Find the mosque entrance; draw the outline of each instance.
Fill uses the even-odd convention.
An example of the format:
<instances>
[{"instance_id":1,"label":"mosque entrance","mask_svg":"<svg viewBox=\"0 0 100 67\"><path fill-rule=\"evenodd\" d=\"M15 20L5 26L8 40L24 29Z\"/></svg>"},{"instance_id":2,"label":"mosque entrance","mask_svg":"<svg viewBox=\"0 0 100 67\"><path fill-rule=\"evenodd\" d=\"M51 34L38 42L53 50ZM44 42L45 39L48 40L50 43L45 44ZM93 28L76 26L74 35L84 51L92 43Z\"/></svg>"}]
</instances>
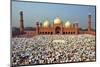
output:
<instances>
[{"instance_id":1,"label":"mosque entrance","mask_svg":"<svg viewBox=\"0 0 100 67\"><path fill-rule=\"evenodd\" d=\"M61 28L60 27L56 27L55 30L55 34L60 34L61 30Z\"/></svg>"}]
</instances>

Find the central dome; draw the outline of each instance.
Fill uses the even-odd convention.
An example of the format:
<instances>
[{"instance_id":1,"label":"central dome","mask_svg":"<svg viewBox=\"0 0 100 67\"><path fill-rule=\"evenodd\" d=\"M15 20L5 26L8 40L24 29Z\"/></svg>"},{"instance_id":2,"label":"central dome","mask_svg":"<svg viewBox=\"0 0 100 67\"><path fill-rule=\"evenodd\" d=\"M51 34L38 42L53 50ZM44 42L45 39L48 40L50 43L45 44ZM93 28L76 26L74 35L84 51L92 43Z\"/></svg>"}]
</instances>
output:
<instances>
[{"instance_id":1,"label":"central dome","mask_svg":"<svg viewBox=\"0 0 100 67\"><path fill-rule=\"evenodd\" d=\"M45 20L43 26L44 27L49 27L49 21L47 20Z\"/></svg>"},{"instance_id":2,"label":"central dome","mask_svg":"<svg viewBox=\"0 0 100 67\"><path fill-rule=\"evenodd\" d=\"M67 22L66 20L65 26L66 28L70 28L71 25L69 19Z\"/></svg>"},{"instance_id":3,"label":"central dome","mask_svg":"<svg viewBox=\"0 0 100 67\"><path fill-rule=\"evenodd\" d=\"M61 24L62 21L61 21L60 17L56 17L56 19L54 19L54 24Z\"/></svg>"}]
</instances>

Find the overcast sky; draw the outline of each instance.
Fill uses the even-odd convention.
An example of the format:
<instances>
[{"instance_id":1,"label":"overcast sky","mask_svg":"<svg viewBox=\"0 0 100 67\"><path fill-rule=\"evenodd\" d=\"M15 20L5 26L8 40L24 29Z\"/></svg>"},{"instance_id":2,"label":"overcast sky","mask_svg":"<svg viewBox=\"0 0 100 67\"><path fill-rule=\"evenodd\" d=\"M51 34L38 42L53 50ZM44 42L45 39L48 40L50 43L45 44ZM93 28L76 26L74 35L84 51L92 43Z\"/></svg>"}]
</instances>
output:
<instances>
[{"instance_id":1,"label":"overcast sky","mask_svg":"<svg viewBox=\"0 0 100 67\"><path fill-rule=\"evenodd\" d=\"M86 6L81 5L77 5L63 4L45 3L28 2L27 2L24 2L12 1L12 26L15 27L19 27L20 25L19 26L20 14L19 16L20 11L23 11L24 26L27 27L35 27L36 25L36 21L42 22L43 23L46 18L47 20L47 17L52 25L54 19L58 16L60 17L64 24L67 20L71 20L70 21L72 25L76 19L77 20L79 25L79 27L86 28L87 28L88 24L87 25L88 21L88 15L91 15L91 24L92 28L95 28L95 22L96 24L95 19L95 13L96 9L95 11L95 6L88 6L84 5Z\"/></svg>"}]
</instances>

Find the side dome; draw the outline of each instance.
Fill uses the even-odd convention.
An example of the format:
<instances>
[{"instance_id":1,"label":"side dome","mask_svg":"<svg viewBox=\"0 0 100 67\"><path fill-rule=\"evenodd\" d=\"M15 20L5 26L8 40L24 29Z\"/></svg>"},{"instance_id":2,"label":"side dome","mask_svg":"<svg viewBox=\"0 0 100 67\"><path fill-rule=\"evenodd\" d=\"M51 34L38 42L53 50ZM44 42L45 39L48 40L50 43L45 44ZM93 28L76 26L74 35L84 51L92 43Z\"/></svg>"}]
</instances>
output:
<instances>
[{"instance_id":1,"label":"side dome","mask_svg":"<svg viewBox=\"0 0 100 67\"><path fill-rule=\"evenodd\" d=\"M69 19L67 22L66 20L65 26L66 28L70 28L71 26Z\"/></svg>"},{"instance_id":2,"label":"side dome","mask_svg":"<svg viewBox=\"0 0 100 67\"><path fill-rule=\"evenodd\" d=\"M61 17L56 17L54 20L54 24L61 24L62 22L60 18Z\"/></svg>"},{"instance_id":3,"label":"side dome","mask_svg":"<svg viewBox=\"0 0 100 67\"><path fill-rule=\"evenodd\" d=\"M45 20L43 24L43 27L49 27L49 21L47 20Z\"/></svg>"}]
</instances>

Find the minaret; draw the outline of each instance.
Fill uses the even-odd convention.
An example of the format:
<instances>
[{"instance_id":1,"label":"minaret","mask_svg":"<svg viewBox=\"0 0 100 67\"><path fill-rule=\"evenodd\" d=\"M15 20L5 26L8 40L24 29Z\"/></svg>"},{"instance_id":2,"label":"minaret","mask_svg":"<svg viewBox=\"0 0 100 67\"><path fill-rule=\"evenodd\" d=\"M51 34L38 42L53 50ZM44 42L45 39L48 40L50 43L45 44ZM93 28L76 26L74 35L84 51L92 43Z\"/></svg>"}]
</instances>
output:
<instances>
[{"instance_id":1,"label":"minaret","mask_svg":"<svg viewBox=\"0 0 100 67\"><path fill-rule=\"evenodd\" d=\"M20 11L20 33L23 33L24 32L24 28L23 19L23 11Z\"/></svg>"},{"instance_id":2,"label":"minaret","mask_svg":"<svg viewBox=\"0 0 100 67\"><path fill-rule=\"evenodd\" d=\"M40 24L40 28L42 28L42 21Z\"/></svg>"},{"instance_id":3,"label":"minaret","mask_svg":"<svg viewBox=\"0 0 100 67\"><path fill-rule=\"evenodd\" d=\"M91 29L91 15L89 15L88 18L88 33L90 33Z\"/></svg>"},{"instance_id":4,"label":"minaret","mask_svg":"<svg viewBox=\"0 0 100 67\"><path fill-rule=\"evenodd\" d=\"M75 30L75 34L78 34L78 24L76 20L75 21L75 22L73 26L74 26Z\"/></svg>"},{"instance_id":5,"label":"minaret","mask_svg":"<svg viewBox=\"0 0 100 67\"><path fill-rule=\"evenodd\" d=\"M36 34L39 34L39 22L36 22Z\"/></svg>"}]
</instances>

